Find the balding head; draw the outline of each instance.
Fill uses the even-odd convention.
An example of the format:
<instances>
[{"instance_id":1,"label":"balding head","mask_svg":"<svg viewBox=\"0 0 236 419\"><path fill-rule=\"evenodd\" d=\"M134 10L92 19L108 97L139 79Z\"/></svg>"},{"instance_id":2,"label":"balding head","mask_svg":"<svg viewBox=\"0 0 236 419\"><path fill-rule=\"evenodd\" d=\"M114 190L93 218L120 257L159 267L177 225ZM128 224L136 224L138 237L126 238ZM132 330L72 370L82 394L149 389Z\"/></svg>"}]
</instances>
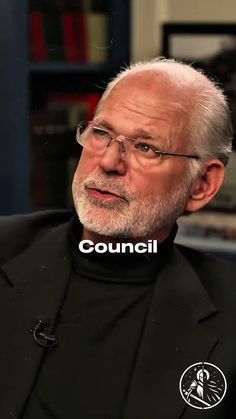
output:
<instances>
[{"instance_id":1,"label":"balding head","mask_svg":"<svg viewBox=\"0 0 236 419\"><path fill-rule=\"evenodd\" d=\"M136 81L137 85L146 90L146 95L152 95L156 93L159 100L160 95L165 99L167 104L169 98L187 112L186 119L186 124L188 124L188 141L192 150L200 155L203 161L213 158L217 158L226 165L232 146L232 127L229 109L226 100L222 91L218 86L201 72L196 70L189 65L170 59L159 58L155 60L135 64L120 72L112 82L110 82L99 104L98 111L100 110L104 102L112 90L124 83ZM193 173L199 169L199 162L192 161L190 162Z\"/></svg>"}]
</instances>

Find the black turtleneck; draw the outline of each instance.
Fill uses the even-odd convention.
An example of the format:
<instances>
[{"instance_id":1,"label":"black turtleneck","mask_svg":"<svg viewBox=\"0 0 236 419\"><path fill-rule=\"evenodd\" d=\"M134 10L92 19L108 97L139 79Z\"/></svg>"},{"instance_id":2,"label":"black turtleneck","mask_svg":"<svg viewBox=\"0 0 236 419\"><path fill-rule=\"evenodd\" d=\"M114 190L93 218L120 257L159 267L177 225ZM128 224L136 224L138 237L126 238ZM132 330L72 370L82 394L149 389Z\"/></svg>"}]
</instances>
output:
<instances>
[{"instance_id":1,"label":"black turtleneck","mask_svg":"<svg viewBox=\"0 0 236 419\"><path fill-rule=\"evenodd\" d=\"M136 357L139 347L152 293L153 284L157 280L158 274L171 250L176 228L165 242L158 246L158 254L139 255L135 254L84 254L79 251L78 246L82 233L82 229L75 215L70 222L68 238L71 254L72 268L70 284L58 321L55 332L59 342L58 346L46 355L24 414L24 419L121 419L134 366Z\"/></svg>"}]
</instances>

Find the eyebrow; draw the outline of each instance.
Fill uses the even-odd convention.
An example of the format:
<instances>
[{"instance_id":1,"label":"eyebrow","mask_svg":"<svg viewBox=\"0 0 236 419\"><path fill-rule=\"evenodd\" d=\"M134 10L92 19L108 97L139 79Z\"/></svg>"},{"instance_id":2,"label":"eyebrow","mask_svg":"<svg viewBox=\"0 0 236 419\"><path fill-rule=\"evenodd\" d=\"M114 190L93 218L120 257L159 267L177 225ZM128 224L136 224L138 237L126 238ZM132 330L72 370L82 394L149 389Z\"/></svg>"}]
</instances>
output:
<instances>
[{"instance_id":1,"label":"eyebrow","mask_svg":"<svg viewBox=\"0 0 236 419\"><path fill-rule=\"evenodd\" d=\"M155 137L153 136L147 131L142 128L141 128L134 130L133 136L127 136L127 138L137 138L141 137L143 139L151 141L156 140L166 140L166 138L162 136L157 134ZM110 123L103 119L98 118L96 119L95 117L94 124L100 125L116 134L114 129Z\"/></svg>"}]
</instances>

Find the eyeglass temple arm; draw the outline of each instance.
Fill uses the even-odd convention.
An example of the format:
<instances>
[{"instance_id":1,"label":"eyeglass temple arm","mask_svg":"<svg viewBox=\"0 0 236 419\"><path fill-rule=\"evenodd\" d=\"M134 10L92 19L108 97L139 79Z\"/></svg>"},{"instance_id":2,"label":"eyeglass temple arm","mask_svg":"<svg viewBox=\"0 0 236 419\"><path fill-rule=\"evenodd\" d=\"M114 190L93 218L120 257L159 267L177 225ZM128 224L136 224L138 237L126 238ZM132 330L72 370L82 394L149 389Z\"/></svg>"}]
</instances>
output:
<instances>
[{"instance_id":1,"label":"eyeglass temple arm","mask_svg":"<svg viewBox=\"0 0 236 419\"><path fill-rule=\"evenodd\" d=\"M162 151L155 150L156 155L157 154L164 155L169 156L167 155L172 156L182 157L193 158L199 160L201 160L201 157L196 155L191 155L179 153L170 153Z\"/></svg>"},{"instance_id":2,"label":"eyeglass temple arm","mask_svg":"<svg viewBox=\"0 0 236 419\"><path fill-rule=\"evenodd\" d=\"M155 153L161 155L181 157L191 158L199 160L201 160L201 157L196 155L191 155L179 153L170 153L162 151L155 150ZM117 141L122 144L122 152L125 152L125 148L123 142L123 141L116 137L114 137L110 135L109 138L108 142L107 147L109 147L112 141Z\"/></svg>"}]
</instances>

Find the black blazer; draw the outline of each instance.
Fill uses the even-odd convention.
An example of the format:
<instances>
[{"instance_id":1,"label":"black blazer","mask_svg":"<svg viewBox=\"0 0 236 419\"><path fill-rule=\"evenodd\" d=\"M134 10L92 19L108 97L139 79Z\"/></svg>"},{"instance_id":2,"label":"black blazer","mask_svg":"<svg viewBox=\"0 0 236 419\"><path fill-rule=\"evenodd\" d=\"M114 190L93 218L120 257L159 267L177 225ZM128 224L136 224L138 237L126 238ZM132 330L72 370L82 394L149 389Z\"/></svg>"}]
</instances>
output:
<instances>
[{"instance_id":1,"label":"black blazer","mask_svg":"<svg viewBox=\"0 0 236 419\"><path fill-rule=\"evenodd\" d=\"M173 253L168 263L159 274L155 287L141 345L134 368L123 419L173 419L182 418L189 419L200 418L231 419L236 418L236 274L235 267L227 263L219 262L196 251L180 246L174 246ZM0 217L0 259L1 263L0 282L0 326L1 336L0 359L0 419L20 418L26 402L36 378L45 349L36 344L30 331L36 320L42 315L50 321L49 332L52 332L67 288L70 274L70 262L67 237L68 223L71 213L66 211L51 211L18 216ZM226 376L228 386L224 400L213 408L204 411L188 406L182 398L179 389L179 381L184 369L199 361L207 361L219 367Z\"/></svg>"}]
</instances>

